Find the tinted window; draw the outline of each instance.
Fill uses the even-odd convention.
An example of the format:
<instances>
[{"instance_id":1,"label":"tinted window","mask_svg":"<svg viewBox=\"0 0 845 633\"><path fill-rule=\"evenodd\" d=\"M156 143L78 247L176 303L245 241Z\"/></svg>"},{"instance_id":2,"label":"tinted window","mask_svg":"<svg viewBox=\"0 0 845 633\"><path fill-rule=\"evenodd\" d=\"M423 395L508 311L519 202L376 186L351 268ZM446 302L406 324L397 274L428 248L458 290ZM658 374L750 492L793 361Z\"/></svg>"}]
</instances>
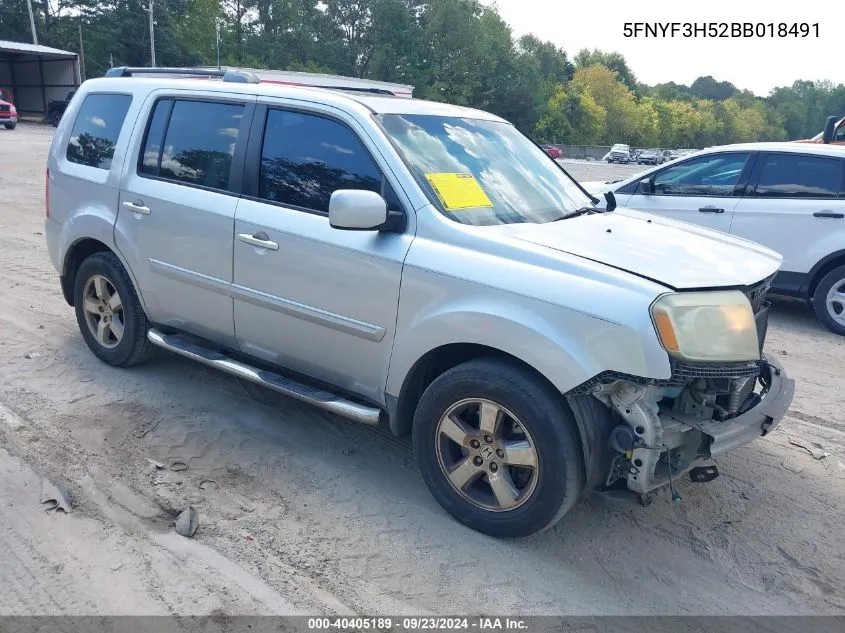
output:
<instances>
[{"instance_id":1,"label":"tinted window","mask_svg":"<svg viewBox=\"0 0 845 633\"><path fill-rule=\"evenodd\" d=\"M748 158L748 153L732 153L702 156L675 164L657 174L654 179L654 193L666 195L706 196L731 196Z\"/></svg>"},{"instance_id":2,"label":"tinted window","mask_svg":"<svg viewBox=\"0 0 845 633\"><path fill-rule=\"evenodd\" d=\"M157 105L148 134L142 166L142 172L168 179L218 189L227 189L233 155L244 110L244 105L197 101L174 101L163 144L159 148L154 134L156 126L164 124L159 117L165 117L157 110L164 107L161 103ZM156 159L157 166L152 163Z\"/></svg>"},{"instance_id":3,"label":"tinted window","mask_svg":"<svg viewBox=\"0 0 845 633\"><path fill-rule=\"evenodd\" d=\"M161 156L161 149L164 139L165 128L172 104L172 100L161 100L156 103L153 111L148 128L141 162L140 171L151 175L158 175L159 165L159 160Z\"/></svg>"},{"instance_id":4,"label":"tinted window","mask_svg":"<svg viewBox=\"0 0 845 633\"><path fill-rule=\"evenodd\" d=\"M102 169L110 169L117 140L131 102L131 95L91 94L85 98L73 126L67 150L67 159L72 162Z\"/></svg>"},{"instance_id":5,"label":"tinted window","mask_svg":"<svg viewBox=\"0 0 845 633\"><path fill-rule=\"evenodd\" d=\"M770 197L835 198L842 182L842 162L837 159L794 154L770 154L765 157L755 191L755 196Z\"/></svg>"},{"instance_id":6,"label":"tinted window","mask_svg":"<svg viewBox=\"0 0 845 633\"><path fill-rule=\"evenodd\" d=\"M352 131L344 125L323 117L293 112L269 110L263 141L258 193L261 198L289 205L327 212L331 195L337 189L363 189L381 193L382 175L367 151Z\"/></svg>"}]
</instances>

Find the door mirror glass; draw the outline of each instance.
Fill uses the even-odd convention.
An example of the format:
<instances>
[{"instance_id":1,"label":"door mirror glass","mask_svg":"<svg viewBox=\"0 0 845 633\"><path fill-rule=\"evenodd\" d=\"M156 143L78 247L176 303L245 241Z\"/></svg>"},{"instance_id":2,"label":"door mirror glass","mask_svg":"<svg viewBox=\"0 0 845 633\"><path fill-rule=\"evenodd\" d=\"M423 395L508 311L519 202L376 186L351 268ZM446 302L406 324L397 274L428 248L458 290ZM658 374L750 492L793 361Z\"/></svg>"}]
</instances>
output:
<instances>
[{"instance_id":1,"label":"door mirror glass","mask_svg":"<svg viewBox=\"0 0 845 633\"><path fill-rule=\"evenodd\" d=\"M345 230L376 231L385 227L388 219L387 203L381 195L372 191L362 190L341 189L333 192L329 202L329 217L330 225L334 228Z\"/></svg>"},{"instance_id":2,"label":"door mirror glass","mask_svg":"<svg viewBox=\"0 0 845 633\"><path fill-rule=\"evenodd\" d=\"M647 177L639 181L638 193L648 195L653 193L653 183L651 178Z\"/></svg>"}]
</instances>

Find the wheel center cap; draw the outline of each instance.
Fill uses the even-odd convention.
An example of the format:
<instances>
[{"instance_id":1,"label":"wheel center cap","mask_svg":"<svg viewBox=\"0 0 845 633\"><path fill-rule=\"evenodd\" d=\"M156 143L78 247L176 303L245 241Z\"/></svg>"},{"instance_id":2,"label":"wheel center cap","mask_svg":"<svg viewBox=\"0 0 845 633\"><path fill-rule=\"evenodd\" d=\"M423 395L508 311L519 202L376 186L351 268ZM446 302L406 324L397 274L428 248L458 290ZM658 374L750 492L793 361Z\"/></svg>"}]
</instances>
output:
<instances>
[{"instance_id":1,"label":"wheel center cap","mask_svg":"<svg viewBox=\"0 0 845 633\"><path fill-rule=\"evenodd\" d=\"M486 444L481 447L479 452L482 458L486 461L491 461L495 457L495 453L492 447Z\"/></svg>"}]
</instances>

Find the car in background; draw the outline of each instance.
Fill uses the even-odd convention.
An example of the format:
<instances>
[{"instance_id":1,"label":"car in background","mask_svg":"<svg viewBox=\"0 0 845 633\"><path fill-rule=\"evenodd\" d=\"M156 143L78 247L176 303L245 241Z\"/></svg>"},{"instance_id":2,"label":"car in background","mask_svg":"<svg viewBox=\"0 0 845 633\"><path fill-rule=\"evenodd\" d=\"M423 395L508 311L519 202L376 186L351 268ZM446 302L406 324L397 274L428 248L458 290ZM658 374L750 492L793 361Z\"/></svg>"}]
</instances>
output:
<instances>
[{"instance_id":1,"label":"car in background","mask_svg":"<svg viewBox=\"0 0 845 633\"><path fill-rule=\"evenodd\" d=\"M637 165L647 164L652 165L660 165L665 161L663 153L657 149L646 149L639 152L636 158Z\"/></svg>"},{"instance_id":2,"label":"car in background","mask_svg":"<svg viewBox=\"0 0 845 633\"><path fill-rule=\"evenodd\" d=\"M11 130L15 128L18 120L18 114L15 106L13 102L13 98L10 91L5 88L0 88L0 123L7 129Z\"/></svg>"},{"instance_id":3,"label":"car in background","mask_svg":"<svg viewBox=\"0 0 845 633\"><path fill-rule=\"evenodd\" d=\"M547 155L553 159L557 159L562 158L563 154L562 150L552 145L544 144L540 146Z\"/></svg>"},{"instance_id":4,"label":"car in background","mask_svg":"<svg viewBox=\"0 0 845 633\"><path fill-rule=\"evenodd\" d=\"M632 155L630 146L626 144L614 144L609 152L606 159L608 163L615 163L626 164L632 161Z\"/></svg>"},{"instance_id":5,"label":"car in background","mask_svg":"<svg viewBox=\"0 0 845 633\"><path fill-rule=\"evenodd\" d=\"M822 131L810 139L802 140L796 142L807 143L832 144L841 146L845 145L845 116L838 120L836 116L832 116L827 119L825 127Z\"/></svg>"},{"instance_id":6,"label":"car in background","mask_svg":"<svg viewBox=\"0 0 845 633\"><path fill-rule=\"evenodd\" d=\"M612 191L619 206L646 212L714 229L761 244L780 253L784 258L781 270L772 280L772 292L806 299L812 306L820 322L833 332L845 336L845 152L836 144L752 143L712 147L614 183L581 183L593 195ZM717 268L723 262L713 259L712 265Z\"/></svg>"},{"instance_id":7,"label":"car in background","mask_svg":"<svg viewBox=\"0 0 845 633\"><path fill-rule=\"evenodd\" d=\"M677 157L676 153L672 150L666 149L668 150L663 150L662 154L663 154L664 163L667 162L671 161L677 158Z\"/></svg>"}]
</instances>

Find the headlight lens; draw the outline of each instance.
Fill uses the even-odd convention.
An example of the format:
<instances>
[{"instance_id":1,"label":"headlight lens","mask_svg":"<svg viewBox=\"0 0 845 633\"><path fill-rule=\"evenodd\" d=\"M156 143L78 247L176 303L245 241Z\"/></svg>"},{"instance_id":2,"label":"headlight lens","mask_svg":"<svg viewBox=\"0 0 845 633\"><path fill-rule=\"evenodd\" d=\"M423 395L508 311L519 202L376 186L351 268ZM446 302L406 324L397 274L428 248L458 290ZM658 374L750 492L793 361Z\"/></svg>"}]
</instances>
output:
<instances>
[{"instance_id":1,"label":"headlight lens","mask_svg":"<svg viewBox=\"0 0 845 633\"><path fill-rule=\"evenodd\" d=\"M651 306L652 319L661 343L670 355L682 360L697 362L733 362L759 360L760 356L755 318L749 301L745 295L738 291L673 293L661 296Z\"/></svg>"}]
</instances>

